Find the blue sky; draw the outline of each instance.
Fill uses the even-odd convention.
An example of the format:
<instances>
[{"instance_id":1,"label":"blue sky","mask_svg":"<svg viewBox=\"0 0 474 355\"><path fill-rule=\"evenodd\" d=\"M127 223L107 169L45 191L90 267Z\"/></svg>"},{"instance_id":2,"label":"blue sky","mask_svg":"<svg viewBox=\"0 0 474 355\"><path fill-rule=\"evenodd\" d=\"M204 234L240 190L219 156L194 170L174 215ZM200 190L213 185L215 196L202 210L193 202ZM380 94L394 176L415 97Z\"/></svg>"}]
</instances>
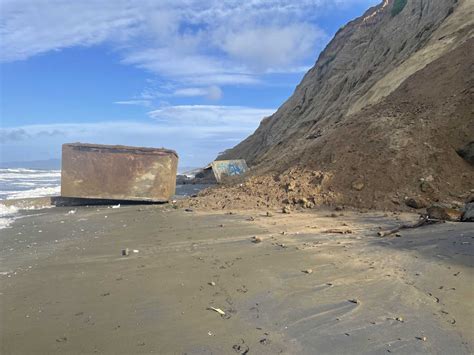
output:
<instances>
[{"instance_id":1,"label":"blue sky","mask_svg":"<svg viewBox=\"0 0 474 355\"><path fill-rule=\"evenodd\" d=\"M289 97L304 74L314 63L319 53L341 26L361 14L369 7L377 4L379 0L253 0L246 1L222 0L100 1L32 0L0 0L0 65L1 85L0 104L2 161L22 161L60 158L61 143L79 141L84 142L173 148L179 153L181 166L200 166L212 160L220 151L232 147L255 130L262 118L270 115Z\"/></svg>"}]
</instances>

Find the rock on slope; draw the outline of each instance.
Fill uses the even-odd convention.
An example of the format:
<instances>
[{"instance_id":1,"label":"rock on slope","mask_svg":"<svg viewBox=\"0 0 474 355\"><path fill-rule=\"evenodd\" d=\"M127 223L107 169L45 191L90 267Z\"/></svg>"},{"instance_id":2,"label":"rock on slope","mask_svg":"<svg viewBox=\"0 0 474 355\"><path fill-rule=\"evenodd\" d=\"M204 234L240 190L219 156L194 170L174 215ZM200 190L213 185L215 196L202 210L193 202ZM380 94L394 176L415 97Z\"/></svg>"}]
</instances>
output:
<instances>
[{"instance_id":1,"label":"rock on slope","mask_svg":"<svg viewBox=\"0 0 474 355\"><path fill-rule=\"evenodd\" d=\"M406 196L419 196L429 200L460 200L474 188L474 167L455 152L474 139L473 79L474 47L474 2L469 0L385 0L382 4L370 9L361 17L341 28L297 87L293 95L270 117L264 119L254 134L218 158L245 158L253 168L253 177L246 184L246 193L262 199L262 204L276 198L293 204L304 197L314 202L338 203L379 208L389 208L402 203ZM258 186L265 180L266 192L260 187L253 189L252 184ZM401 4L402 11L398 13L393 8ZM288 191L289 183L297 185Z\"/></svg>"}]
</instances>

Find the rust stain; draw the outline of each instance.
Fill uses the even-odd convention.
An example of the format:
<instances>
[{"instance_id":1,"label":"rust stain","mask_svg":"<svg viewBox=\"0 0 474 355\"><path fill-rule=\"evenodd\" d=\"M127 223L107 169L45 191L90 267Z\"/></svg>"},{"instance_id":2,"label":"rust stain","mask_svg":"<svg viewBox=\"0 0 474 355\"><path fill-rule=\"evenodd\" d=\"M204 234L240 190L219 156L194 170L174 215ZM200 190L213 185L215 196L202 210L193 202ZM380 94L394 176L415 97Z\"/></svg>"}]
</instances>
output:
<instances>
[{"instance_id":1,"label":"rust stain","mask_svg":"<svg viewBox=\"0 0 474 355\"><path fill-rule=\"evenodd\" d=\"M61 196L66 197L100 199L106 199L161 202L168 201L175 193L178 156L173 150L151 148L74 143L62 145Z\"/></svg>"}]
</instances>

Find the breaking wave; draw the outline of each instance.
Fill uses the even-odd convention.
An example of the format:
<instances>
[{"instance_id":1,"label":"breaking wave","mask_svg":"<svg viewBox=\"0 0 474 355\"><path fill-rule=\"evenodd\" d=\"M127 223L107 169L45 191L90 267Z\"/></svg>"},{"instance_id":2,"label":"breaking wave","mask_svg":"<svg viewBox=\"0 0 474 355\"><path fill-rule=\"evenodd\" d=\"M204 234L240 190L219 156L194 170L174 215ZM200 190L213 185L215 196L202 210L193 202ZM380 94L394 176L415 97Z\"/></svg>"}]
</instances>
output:
<instances>
[{"instance_id":1,"label":"breaking wave","mask_svg":"<svg viewBox=\"0 0 474 355\"><path fill-rule=\"evenodd\" d=\"M18 216L18 212L23 209L41 208L39 207L32 207L24 208L21 202L13 202L15 205L1 203L1 201L19 199L23 199L52 196L60 194L60 178L61 172L58 170L42 170L18 168L2 168L0 171L0 229L8 228L11 224Z\"/></svg>"},{"instance_id":2,"label":"breaking wave","mask_svg":"<svg viewBox=\"0 0 474 355\"><path fill-rule=\"evenodd\" d=\"M0 170L0 200L41 197L55 195L59 193L60 187L60 170L41 170L18 168L5 168Z\"/></svg>"},{"instance_id":3,"label":"breaking wave","mask_svg":"<svg viewBox=\"0 0 474 355\"><path fill-rule=\"evenodd\" d=\"M0 204L0 229L7 228L13 222L15 214L20 210L15 206L6 206L2 204Z\"/></svg>"}]
</instances>

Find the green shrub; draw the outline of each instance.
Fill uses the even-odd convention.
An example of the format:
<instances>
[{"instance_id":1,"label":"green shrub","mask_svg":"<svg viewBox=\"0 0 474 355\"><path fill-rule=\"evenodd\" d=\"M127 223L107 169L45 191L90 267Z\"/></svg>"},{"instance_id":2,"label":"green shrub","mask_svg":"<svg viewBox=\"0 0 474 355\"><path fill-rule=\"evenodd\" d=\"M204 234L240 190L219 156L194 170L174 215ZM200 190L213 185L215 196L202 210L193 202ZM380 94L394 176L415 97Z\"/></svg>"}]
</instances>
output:
<instances>
[{"instance_id":1,"label":"green shrub","mask_svg":"<svg viewBox=\"0 0 474 355\"><path fill-rule=\"evenodd\" d=\"M392 17L393 17L399 14L403 9L407 3L407 0L395 0L392 8L391 13Z\"/></svg>"}]
</instances>

